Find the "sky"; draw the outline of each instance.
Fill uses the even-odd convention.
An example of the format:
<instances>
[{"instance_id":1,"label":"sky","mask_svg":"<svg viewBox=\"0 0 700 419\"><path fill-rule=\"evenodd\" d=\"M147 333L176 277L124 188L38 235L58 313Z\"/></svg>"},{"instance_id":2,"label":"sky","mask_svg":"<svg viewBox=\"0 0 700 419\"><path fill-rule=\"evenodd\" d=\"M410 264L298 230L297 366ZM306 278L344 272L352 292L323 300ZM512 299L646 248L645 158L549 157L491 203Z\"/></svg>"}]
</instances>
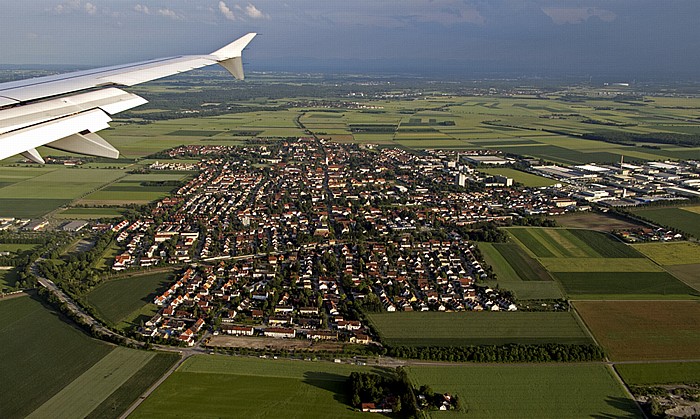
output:
<instances>
[{"instance_id":1,"label":"sky","mask_svg":"<svg viewBox=\"0 0 700 419\"><path fill-rule=\"evenodd\" d=\"M700 78L700 0L296 0L0 0L0 64L61 64L85 66L102 66L183 54L207 54L249 31L261 33L243 54L248 69L318 72L394 72L474 76L487 73L535 75L589 75L610 74L629 79L655 76Z\"/></svg>"}]
</instances>

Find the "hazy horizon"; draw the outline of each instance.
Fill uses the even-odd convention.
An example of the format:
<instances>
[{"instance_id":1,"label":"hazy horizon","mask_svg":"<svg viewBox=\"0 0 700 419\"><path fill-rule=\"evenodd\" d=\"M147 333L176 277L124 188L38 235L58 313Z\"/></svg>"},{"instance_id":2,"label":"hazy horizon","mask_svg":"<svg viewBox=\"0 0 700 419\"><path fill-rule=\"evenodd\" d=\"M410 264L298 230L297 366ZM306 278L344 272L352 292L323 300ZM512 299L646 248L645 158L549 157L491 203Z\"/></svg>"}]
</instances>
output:
<instances>
[{"instance_id":1,"label":"hazy horizon","mask_svg":"<svg viewBox=\"0 0 700 419\"><path fill-rule=\"evenodd\" d=\"M208 0L193 2L182 0L137 0L119 1L97 0L38 0L31 3L9 3L0 17L0 33L3 39L0 64L30 65L53 64L94 67L183 54L205 54L248 32L261 32L245 52L244 59L251 71L338 72L394 73L476 76L484 73L541 76L574 75L608 75L622 79L679 77L689 79L700 78L700 55L691 53L700 49L700 36L695 27L700 18L700 2L683 0L670 2L648 1L573 0L497 1L427 0L399 2L385 0L340 2L254 0L250 1Z\"/></svg>"}]
</instances>

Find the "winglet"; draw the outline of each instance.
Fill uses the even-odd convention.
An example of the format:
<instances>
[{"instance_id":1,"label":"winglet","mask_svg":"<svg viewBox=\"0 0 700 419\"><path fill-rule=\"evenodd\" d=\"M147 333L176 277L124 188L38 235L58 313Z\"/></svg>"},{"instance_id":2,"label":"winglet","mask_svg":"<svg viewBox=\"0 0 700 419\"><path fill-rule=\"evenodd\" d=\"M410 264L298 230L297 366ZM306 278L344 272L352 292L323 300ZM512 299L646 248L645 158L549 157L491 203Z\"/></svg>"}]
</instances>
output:
<instances>
[{"instance_id":1,"label":"winglet","mask_svg":"<svg viewBox=\"0 0 700 419\"><path fill-rule=\"evenodd\" d=\"M257 34L255 33L248 33L227 45L216 51L210 54L215 56L221 60L225 60L238 57L241 57L242 50L244 49Z\"/></svg>"}]
</instances>

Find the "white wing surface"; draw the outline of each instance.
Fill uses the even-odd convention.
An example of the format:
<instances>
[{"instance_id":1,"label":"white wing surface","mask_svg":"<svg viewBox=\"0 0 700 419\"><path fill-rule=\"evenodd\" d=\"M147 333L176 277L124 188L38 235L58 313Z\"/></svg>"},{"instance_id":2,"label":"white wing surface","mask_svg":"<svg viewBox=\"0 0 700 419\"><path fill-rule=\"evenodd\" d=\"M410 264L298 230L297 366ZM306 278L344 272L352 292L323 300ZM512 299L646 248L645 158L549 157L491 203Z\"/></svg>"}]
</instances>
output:
<instances>
[{"instance_id":1,"label":"white wing surface","mask_svg":"<svg viewBox=\"0 0 700 419\"><path fill-rule=\"evenodd\" d=\"M243 50L257 34L250 33L208 55L180 56L18 81L0 84L0 160L18 154L38 163L45 163L35 148L43 145L65 151L93 156L117 158L120 153L95 132L109 127L110 115L144 104L146 100L138 96L119 89L118 86L130 86L218 63L238 79L244 78L241 56Z\"/></svg>"}]
</instances>

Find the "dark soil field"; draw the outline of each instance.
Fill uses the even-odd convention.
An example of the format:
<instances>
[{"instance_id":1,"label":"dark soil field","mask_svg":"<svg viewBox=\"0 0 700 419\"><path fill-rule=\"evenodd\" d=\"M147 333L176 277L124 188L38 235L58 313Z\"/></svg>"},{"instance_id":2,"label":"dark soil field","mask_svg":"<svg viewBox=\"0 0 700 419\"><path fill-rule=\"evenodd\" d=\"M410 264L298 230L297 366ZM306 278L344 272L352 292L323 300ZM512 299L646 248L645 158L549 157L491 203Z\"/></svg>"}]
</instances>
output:
<instances>
[{"instance_id":1,"label":"dark soil field","mask_svg":"<svg viewBox=\"0 0 700 419\"><path fill-rule=\"evenodd\" d=\"M700 302L690 301L578 301L573 304L593 334L611 359L616 361L631 360L671 360L700 359Z\"/></svg>"},{"instance_id":2,"label":"dark soil field","mask_svg":"<svg viewBox=\"0 0 700 419\"><path fill-rule=\"evenodd\" d=\"M610 215L596 212L582 212L578 213L570 213L554 218L559 226L570 228L578 228L589 229L604 232L609 232L613 230L618 230L643 227L643 225L627 220Z\"/></svg>"}]
</instances>

